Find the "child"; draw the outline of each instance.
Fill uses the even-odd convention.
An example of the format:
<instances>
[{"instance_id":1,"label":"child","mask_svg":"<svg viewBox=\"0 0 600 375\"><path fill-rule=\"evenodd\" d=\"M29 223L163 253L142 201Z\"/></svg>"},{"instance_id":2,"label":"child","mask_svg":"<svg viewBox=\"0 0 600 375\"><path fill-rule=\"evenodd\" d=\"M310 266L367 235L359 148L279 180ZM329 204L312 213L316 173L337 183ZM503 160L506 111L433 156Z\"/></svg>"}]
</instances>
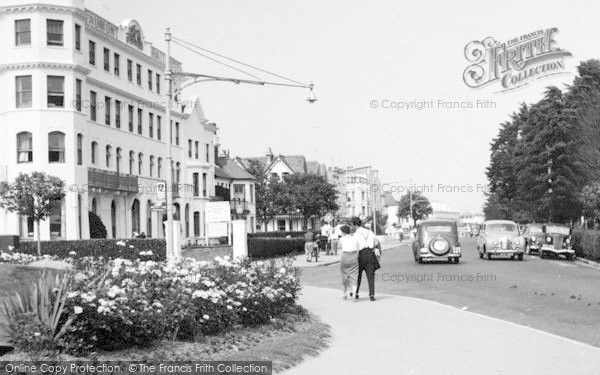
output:
<instances>
[{"instance_id":1,"label":"child","mask_svg":"<svg viewBox=\"0 0 600 375\"><path fill-rule=\"evenodd\" d=\"M356 279L358 271L358 243L355 237L351 235L350 227L347 225L340 227L342 235L338 242L338 246L341 250L341 270L343 290L342 298L347 299L349 295L352 300L356 292Z\"/></svg>"}]
</instances>

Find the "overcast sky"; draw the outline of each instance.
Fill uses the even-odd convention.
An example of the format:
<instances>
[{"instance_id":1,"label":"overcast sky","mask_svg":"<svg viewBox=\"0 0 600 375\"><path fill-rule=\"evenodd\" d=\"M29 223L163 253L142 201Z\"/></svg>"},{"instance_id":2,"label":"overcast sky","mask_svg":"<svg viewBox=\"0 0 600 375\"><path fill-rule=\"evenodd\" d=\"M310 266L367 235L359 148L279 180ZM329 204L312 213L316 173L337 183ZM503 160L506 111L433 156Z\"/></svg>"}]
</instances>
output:
<instances>
[{"instance_id":1,"label":"overcast sky","mask_svg":"<svg viewBox=\"0 0 600 375\"><path fill-rule=\"evenodd\" d=\"M600 56L600 4L592 1L340 1L306 0L299 1L153 0L104 0L104 5L93 9L117 23L129 17L139 21L147 40L164 51L164 29L169 26L175 36L203 47L303 82L315 81L318 101L314 106L307 103L305 90L274 87L238 86L225 83L208 83L189 89L186 93L200 96L206 117L218 124L222 145L238 156L262 156L270 146L275 154L299 154L339 167L372 165L379 170L382 180L388 182L412 180L414 184L425 187L426 195L461 212L480 212L484 200L479 185L486 185L485 169L489 162L489 142L497 134L498 126L523 101L529 103L537 101L547 85L563 86L573 80L576 65L581 61ZM573 57L566 60L567 74L543 79L517 90L500 93L498 85L477 89L468 88L461 78L468 63L463 54L466 43L491 36L502 42L538 30L553 27L560 29L555 38L558 46L572 52ZM173 45L173 55L183 63L184 70L208 74L244 77L240 74ZM435 107L419 110L381 109L382 100L399 101L435 101ZM491 100L495 105L487 109L441 109L437 100L475 103L479 100ZM258 73L263 80L272 80L267 74ZM373 100L380 104L377 108L370 108Z\"/></svg>"}]
</instances>

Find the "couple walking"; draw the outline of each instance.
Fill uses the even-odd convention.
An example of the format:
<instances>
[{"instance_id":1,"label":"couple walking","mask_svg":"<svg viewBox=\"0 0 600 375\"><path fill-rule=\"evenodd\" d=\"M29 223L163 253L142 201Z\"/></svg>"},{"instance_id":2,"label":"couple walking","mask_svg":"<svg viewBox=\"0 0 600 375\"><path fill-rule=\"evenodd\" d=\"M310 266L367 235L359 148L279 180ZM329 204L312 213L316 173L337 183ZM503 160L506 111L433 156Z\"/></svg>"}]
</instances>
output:
<instances>
[{"instance_id":1,"label":"couple walking","mask_svg":"<svg viewBox=\"0 0 600 375\"><path fill-rule=\"evenodd\" d=\"M363 271L366 272L369 289L369 296L371 301L375 301L374 292L375 294L374 275L376 270L380 268L379 259L381 252L381 248L379 242L372 231L362 226L361 220L357 217L353 217L350 222L350 225L345 225L341 227L342 236L338 242L338 248L341 249L341 269L343 289L342 298L347 299L348 297L358 300L359 297L358 292L360 287Z\"/></svg>"}]
</instances>

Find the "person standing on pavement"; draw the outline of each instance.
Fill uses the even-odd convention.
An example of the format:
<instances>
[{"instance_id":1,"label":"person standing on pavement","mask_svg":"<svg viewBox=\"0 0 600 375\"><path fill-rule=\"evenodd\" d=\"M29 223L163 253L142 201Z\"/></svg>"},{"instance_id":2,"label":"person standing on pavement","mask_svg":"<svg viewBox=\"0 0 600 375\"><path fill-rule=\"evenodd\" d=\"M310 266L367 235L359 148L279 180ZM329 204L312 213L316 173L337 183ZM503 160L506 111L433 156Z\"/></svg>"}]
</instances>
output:
<instances>
[{"instance_id":1,"label":"person standing on pavement","mask_svg":"<svg viewBox=\"0 0 600 375\"><path fill-rule=\"evenodd\" d=\"M307 262L311 262L312 258L312 253L313 249L316 245L314 241L314 234L312 231L308 230L304 235L305 242L304 246L305 252L306 257L307 255Z\"/></svg>"},{"instance_id":2,"label":"person standing on pavement","mask_svg":"<svg viewBox=\"0 0 600 375\"><path fill-rule=\"evenodd\" d=\"M353 299L356 292L358 265L358 242L351 233L350 226L345 225L340 228L342 235L338 242L339 247L341 250L341 271L343 291L342 296L343 300L349 297Z\"/></svg>"},{"instance_id":3,"label":"person standing on pavement","mask_svg":"<svg viewBox=\"0 0 600 375\"><path fill-rule=\"evenodd\" d=\"M354 216L351 220L351 224L354 232L353 237L355 237L357 241L359 250L358 261L359 265L358 270L357 287L355 297L357 300L359 297L359 292L363 271L366 272L369 289L369 297L371 301L375 301L375 279L374 281L375 270L380 267L374 252L375 244L375 234L369 229L363 227L360 218Z\"/></svg>"},{"instance_id":4,"label":"person standing on pavement","mask_svg":"<svg viewBox=\"0 0 600 375\"><path fill-rule=\"evenodd\" d=\"M343 234L341 230L342 224L337 224L339 225L336 225L331 234L329 238L330 243L332 252L336 255L337 255L338 251L338 242L340 238L341 238Z\"/></svg>"}]
</instances>

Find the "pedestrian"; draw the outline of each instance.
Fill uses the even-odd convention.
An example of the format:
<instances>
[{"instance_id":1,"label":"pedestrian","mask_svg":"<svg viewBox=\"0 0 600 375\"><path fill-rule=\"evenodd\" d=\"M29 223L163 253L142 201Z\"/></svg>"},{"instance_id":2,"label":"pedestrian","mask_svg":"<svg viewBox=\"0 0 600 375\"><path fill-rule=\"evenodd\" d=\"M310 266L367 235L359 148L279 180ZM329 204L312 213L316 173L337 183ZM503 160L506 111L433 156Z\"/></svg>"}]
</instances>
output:
<instances>
[{"instance_id":1,"label":"pedestrian","mask_svg":"<svg viewBox=\"0 0 600 375\"><path fill-rule=\"evenodd\" d=\"M312 231L308 230L304 235L305 242L304 246L305 254L307 257L307 262L311 262L312 258L312 252L316 244L315 245L314 238L314 234Z\"/></svg>"},{"instance_id":2,"label":"pedestrian","mask_svg":"<svg viewBox=\"0 0 600 375\"><path fill-rule=\"evenodd\" d=\"M340 228L342 235L338 242L339 247L341 250L341 267L342 285L343 289L342 298L347 299L348 297L353 298L356 292L358 265L358 242L351 233L351 228L347 225L345 225Z\"/></svg>"},{"instance_id":3,"label":"pedestrian","mask_svg":"<svg viewBox=\"0 0 600 375\"><path fill-rule=\"evenodd\" d=\"M352 228L354 232L353 237L355 237L357 241L359 250L358 261L359 265L358 270L357 287L355 295L355 299L359 299L359 292L363 271L366 272L369 289L369 297L371 301L375 301L375 286L374 282L375 270L379 268L380 266L374 251L375 245L375 234L369 229L363 227L360 218L354 216L351 220Z\"/></svg>"},{"instance_id":4,"label":"pedestrian","mask_svg":"<svg viewBox=\"0 0 600 375\"><path fill-rule=\"evenodd\" d=\"M340 238L341 238L343 234L341 230L342 225L338 224L339 225L336 225L329 238L330 243L332 252L336 255L337 255L338 251L338 242Z\"/></svg>"}]
</instances>

